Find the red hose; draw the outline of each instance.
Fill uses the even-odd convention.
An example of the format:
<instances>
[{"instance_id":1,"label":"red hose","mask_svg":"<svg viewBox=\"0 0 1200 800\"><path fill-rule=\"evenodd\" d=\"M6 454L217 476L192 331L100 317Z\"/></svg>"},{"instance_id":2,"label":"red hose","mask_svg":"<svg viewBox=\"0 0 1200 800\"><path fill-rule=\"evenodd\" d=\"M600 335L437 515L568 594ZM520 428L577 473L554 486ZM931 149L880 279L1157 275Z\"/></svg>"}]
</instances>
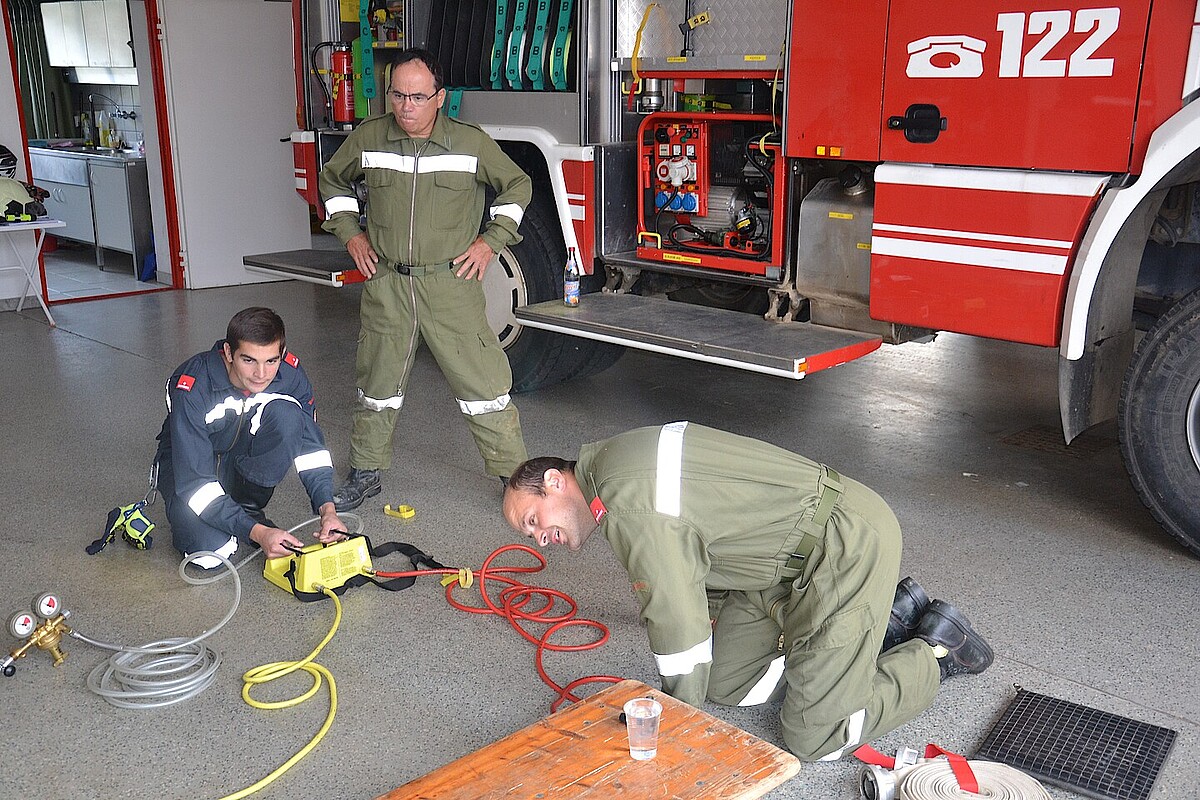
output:
<instances>
[{"instance_id":1,"label":"red hose","mask_svg":"<svg viewBox=\"0 0 1200 800\"><path fill-rule=\"evenodd\" d=\"M564 701L577 702L581 699L572 693L577 687L591 683L618 683L622 678L606 675L594 675L577 679L561 687L549 677L542 664L545 651L572 652L589 650L603 645L610 636L608 628L597 621L576 617L577 603L567 594L557 590L526 584L508 575L540 572L546 565L545 557L531 547L521 544L511 544L495 550L474 573L484 607L462 604L452 596L458 580L446 585L446 597L451 606L468 613L493 614L504 617L519 634L537 647L535 662L539 677L559 695L551 705L551 711L555 712ZM578 645L552 644L549 638L558 631L571 626L593 627L600 632L599 639ZM538 560L537 566L505 566L492 568L491 564L499 555L512 550L523 551ZM446 568L397 572L374 572L375 577L386 579L435 575L460 575L460 569ZM537 637L521 625L525 621L551 625ZM499 604L495 603L489 593L488 580L508 585L498 594ZM565 613L551 615L557 600L565 602L569 608ZM531 610L525 608L538 597L544 600L539 608Z\"/></svg>"}]
</instances>

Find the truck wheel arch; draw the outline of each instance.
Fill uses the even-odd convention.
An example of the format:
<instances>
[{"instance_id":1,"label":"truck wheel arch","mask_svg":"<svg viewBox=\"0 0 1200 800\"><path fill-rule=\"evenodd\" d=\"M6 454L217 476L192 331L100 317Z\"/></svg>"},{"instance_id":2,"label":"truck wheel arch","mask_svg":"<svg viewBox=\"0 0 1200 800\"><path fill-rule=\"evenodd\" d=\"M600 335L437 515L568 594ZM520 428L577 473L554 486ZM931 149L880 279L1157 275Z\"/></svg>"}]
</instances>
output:
<instances>
[{"instance_id":1,"label":"truck wheel arch","mask_svg":"<svg viewBox=\"0 0 1200 800\"><path fill-rule=\"evenodd\" d=\"M1142 256L1152 224L1165 195L1172 186L1200 179L1200 102L1193 102L1179 111L1152 135L1141 176L1127 187L1109 190L1101 199L1084 236L1069 282L1063 317L1059 369L1060 410L1065 438L1068 442L1097 423L1115 417L1120 388L1133 353L1132 303Z\"/></svg>"}]
</instances>

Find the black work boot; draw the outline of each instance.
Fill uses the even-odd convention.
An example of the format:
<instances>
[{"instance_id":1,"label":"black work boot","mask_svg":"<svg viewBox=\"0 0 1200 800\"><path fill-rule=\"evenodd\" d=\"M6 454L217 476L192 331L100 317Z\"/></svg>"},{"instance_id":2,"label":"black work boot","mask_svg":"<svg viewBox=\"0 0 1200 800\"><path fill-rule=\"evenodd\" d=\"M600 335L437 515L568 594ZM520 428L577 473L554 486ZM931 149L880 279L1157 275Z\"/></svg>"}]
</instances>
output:
<instances>
[{"instance_id":1,"label":"black work boot","mask_svg":"<svg viewBox=\"0 0 1200 800\"><path fill-rule=\"evenodd\" d=\"M265 515L265 508L273 495L274 487L266 487L250 482L238 473L234 472L230 495L255 522L273 528L278 526Z\"/></svg>"},{"instance_id":2,"label":"black work boot","mask_svg":"<svg viewBox=\"0 0 1200 800\"><path fill-rule=\"evenodd\" d=\"M336 512L348 511L358 507L368 498L381 494L381 471L377 469L367 470L352 468L349 473L345 482L334 491L333 498Z\"/></svg>"},{"instance_id":3,"label":"black work boot","mask_svg":"<svg viewBox=\"0 0 1200 800\"><path fill-rule=\"evenodd\" d=\"M939 666L941 680L960 674L979 674L988 668L994 660L993 650L973 628L965 616L954 606L941 600L935 600L930 603L917 628L916 635L933 647Z\"/></svg>"},{"instance_id":4,"label":"black work boot","mask_svg":"<svg viewBox=\"0 0 1200 800\"><path fill-rule=\"evenodd\" d=\"M912 638L922 617L930 603L930 599L924 589L912 577L905 577L897 585L881 652L885 652L899 644Z\"/></svg>"}]
</instances>

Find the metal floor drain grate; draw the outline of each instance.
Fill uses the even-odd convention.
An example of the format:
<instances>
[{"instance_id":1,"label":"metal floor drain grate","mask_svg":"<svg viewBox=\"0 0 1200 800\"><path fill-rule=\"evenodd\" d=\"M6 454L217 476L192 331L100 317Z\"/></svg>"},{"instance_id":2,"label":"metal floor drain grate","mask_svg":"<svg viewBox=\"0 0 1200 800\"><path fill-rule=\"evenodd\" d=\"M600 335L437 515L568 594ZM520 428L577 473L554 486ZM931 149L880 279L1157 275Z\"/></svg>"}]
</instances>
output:
<instances>
[{"instance_id":1,"label":"metal floor drain grate","mask_svg":"<svg viewBox=\"0 0 1200 800\"><path fill-rule=\"evenodd\" d=\"M1039 425L1002 437L1001 442L1008 445L1057 454L1079 459L1089 458L1116 446L1117 440L1090 432L1080 436L1069 445L1065 443L1061 429Z\"/></svg>"},{"instance_id":2,"label":"metal floor drain grate","mask_svg":"<svg viewBox=\"0 0 1200 800\"><path fill-rule=\"evenodd\" d=\"M1176 736L1175 731L1028 691L1018 687L1016 697L987 736L976 757L1005 763L1046 782L1102 800L1147 800Z\"/></svg>"}]
</instances>

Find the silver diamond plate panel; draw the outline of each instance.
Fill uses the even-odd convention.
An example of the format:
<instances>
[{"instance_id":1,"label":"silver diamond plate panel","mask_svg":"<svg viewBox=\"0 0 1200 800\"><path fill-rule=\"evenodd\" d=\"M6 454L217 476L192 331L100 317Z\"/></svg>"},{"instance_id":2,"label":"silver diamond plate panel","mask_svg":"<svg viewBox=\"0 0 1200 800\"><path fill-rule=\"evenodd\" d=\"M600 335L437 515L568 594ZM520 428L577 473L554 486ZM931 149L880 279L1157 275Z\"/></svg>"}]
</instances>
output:
<instances>
[{"instance_id":1,"label":"silver diamond plate panel","mask_svg":"<svg viewBox=\"0 0 1200 800\"><path fill-rule=\"evenodd\" d=\"M712 0L695 4L695 14L707 10L712 16L711 22L693 30L693 45L696 58L727 55L763 54L773 58L780 51L786 36L787 0ZM639 57L647 59L680 56L683 38L678 26L684 19L685 0L658 0L658 7L652 11L643 34ZM649 3L644 0L617 0L616 37L616 57L626 59L632 57L637 31Z\"/></svg>"}]
</instances>

